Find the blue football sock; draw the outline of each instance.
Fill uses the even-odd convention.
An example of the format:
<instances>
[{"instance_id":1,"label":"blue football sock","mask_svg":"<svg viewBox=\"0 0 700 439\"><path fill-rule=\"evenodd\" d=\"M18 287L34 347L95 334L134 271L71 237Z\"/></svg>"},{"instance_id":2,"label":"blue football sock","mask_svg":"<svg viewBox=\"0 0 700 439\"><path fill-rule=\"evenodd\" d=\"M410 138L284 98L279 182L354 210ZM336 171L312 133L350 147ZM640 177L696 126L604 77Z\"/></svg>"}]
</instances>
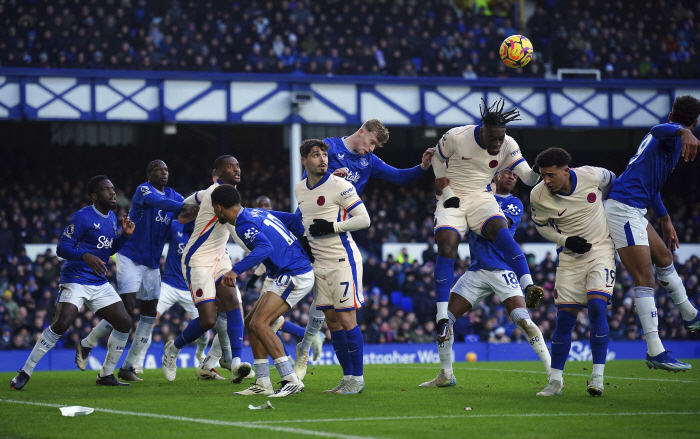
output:
<instances>
[{"instance_id":1,"label":"blue football sock","mask_svg":"<svg viewBox=\"0 0 700 439\"><path fill-rule=\"evenodd\" d=\"M363 376L363 336L359 326L355 326L352 330L346 331L346 336L349 354L352 365L352 375L358 377Z\"/></svg>"},{"instance_id":2,"label":"blue football sock","mask_svg":"<svg viewBox=\"0 0 700 439\"><path fill-rule=\"evenodd\" d=\"M551 353L551 367L554 369L563 370L565 363L570 351L572 336L571 334L576 322L577 316L569 312L560 310L557 314L556 326L552 336Z\"/></svg>"},{"instance_id":3,"label":"blue football sock","mask_svg":"<svg viewBox=\"0 0 700 439\"><path fill-rule=\"evenodd\" d=\"M279 338L282 343L283 348L286 356L289 356L289 354L286 347L285 343L282 338L281 335L280 331L279 330L276 334L278 338Z\"/></svg>"},{"instance_id":4,"label":"blue football sock","mask_svg":"<svg viewBox=\"0 0 700 439\"><path fill-rule=\"evenodd\" d=\"M606 301L597 298L588 301L589 320L591 325L590 332L590 343L592 354L593 364L605 364L606 360L608 343L609 343L609 329L607 319L607 305Z\"/></svg>"},{"instance_id":5,"label":"blue football sock","mask_svg":"<svg viewBox=\"0 0 700 439\"><path fill-rule=\"evenodd\" d=\"M436 296L437 302L448 302L451 288L454 281L454 268L455 260L450 258L437 256L436 263L434 269L434 275Z\"/></svg>"},{"instance_id":6,"label":"blue football sock","mask_svg":"<svg viewBox=\"0 0 700 439\"><path fill-rule=\"evenodd\" d=\"M244 324L242 314L240 309L234 309L226 312L227 318L227 332L231 344L232 358L240 358L243 347L243 342Z\"/></svg>"},{"instance_id":7,"label":"blue football sock","mask_svg":"<svg viewBox=\"0 0 700 439\"><path fill-rule=\"evenodd\" d=\"M196 318L190 322L183 332L178 336L174 342L174 344L177 349L181 349L187 344L191 343L195 341L204 334L204 330L202 328L198 318Z\"/></svg>"},{"instance_id":8,"label":"blue football sock","mask_svg":"<svg viewBox=\"0 0 700 439\"><path fill-rule=\"evenodd\" d=\"M342 329L331 333L332 343L337 358L343 370L343 376L349 376L353 375L353 367L348 349L348 343L345 330Z\"/></svg>"},{"instance_id":9,"label":"blue football sock","mask_svg":"<svg viewBox=\"0 0 700 439\"><path fill-rule=\"evenodd\" d=\"M507 228L502 228L498 233L494 243L498 250L500 250L504 257L504 260L515 273L520 280L524 276L530 276L530 273L526 258L522 250L515 241ZM523 289L529 285L522 285Z\"/></svg>"},{"instance_id":10,"label":"blue football sock","mask_svg":"<svg viewBox=\"0 0 700 439\"><path fill-rule=\"evenodd\" d=\"M295 324L288 321L285 321L280 329L281 331L301 338L304 337L305 332L305 328L300 327L300 326Z\"/></svg>"}]
</instances>

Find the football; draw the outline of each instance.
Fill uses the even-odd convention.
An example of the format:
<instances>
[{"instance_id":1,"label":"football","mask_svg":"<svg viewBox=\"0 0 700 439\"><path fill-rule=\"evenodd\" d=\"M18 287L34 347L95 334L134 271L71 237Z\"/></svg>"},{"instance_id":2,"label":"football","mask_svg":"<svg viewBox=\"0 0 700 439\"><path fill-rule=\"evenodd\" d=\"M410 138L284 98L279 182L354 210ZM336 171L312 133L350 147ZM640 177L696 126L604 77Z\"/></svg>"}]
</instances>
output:
<instances>
[{"instance_id":1,"label":"football","mask_svg":"<svg viewBox=\"0 0 700 439\"><path fill-rule=\"evenodd\" d=\"M528 38L520 35L512 35L504 40L500 47L499 53L500 57L505 65L510 68L519 68L528 64L532 58L533 50L534 50L532 44Z\"/></svg>"}]
</instances>

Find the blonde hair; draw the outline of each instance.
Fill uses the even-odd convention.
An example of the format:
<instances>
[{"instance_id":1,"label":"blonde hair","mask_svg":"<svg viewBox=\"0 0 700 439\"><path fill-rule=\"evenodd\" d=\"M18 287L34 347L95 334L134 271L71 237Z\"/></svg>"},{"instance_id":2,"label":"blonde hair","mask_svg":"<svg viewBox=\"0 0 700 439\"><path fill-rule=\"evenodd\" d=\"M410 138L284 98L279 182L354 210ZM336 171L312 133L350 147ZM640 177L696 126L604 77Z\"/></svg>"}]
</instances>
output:
<instances>
[{"instance_id":1,"label":"blonde hair","mask_svg":"<svg viewBox=\"0 0 700 439\"><path fill-rule=\"evenodd\" d=\"M382 122L377 119L370 119L363 123L362 127L367 131L372 133L376 133L378 143L378 147L382 147L389 139L389 132Z\"/></svg>"}]
</instances>

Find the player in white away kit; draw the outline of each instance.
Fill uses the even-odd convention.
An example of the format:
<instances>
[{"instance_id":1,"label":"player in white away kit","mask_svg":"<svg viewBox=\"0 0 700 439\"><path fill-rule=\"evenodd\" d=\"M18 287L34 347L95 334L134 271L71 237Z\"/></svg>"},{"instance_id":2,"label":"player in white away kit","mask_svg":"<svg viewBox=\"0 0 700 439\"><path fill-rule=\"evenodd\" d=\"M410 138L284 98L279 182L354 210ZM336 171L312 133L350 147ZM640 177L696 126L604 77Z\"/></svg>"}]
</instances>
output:
<instances>
[{"instance_id":1,"label":"player in white away kit","mask_svg":"<svg viewBox=\"0 0 700 439\"><path fill-rule=\"evenodd\" d=\"M535 308L543 294L542 287L534 286L524 254L508 230L508 223L495 198L485 189L495 174L504 169L512 170L529 186L536 184L540 176L530 169L514 139L505 134L507 123L516 120L519 115L516 109L503 113L503 99L493 105L483 110L481 124L458 127L450 130L438 141L437 152L432 158L433 168L436 178L448 177L450 184L442 190L442 197L438 199L435 215L435 235L438 248L438 254L434 271L435 287L437 298L437 315L436 338L440 343L450 339L450 326L447 312L449 295L454 279L454 265L459 243L469 230L487 239L502 253L506 262L515 273L525 292L527 308Z\"/></svg>"},{"instance_id":2,"label":"player in white away kit","mask_svg":"<svg viewBox=\"0 0 700 439\"><path fill-rule=\"evenodd\" d=\"M448 304L448 314L450 322L450 338L446 341L437 344L442 371L433 379L418 386L421 387L451 387L457 385L452 366L452 350L454 335L451 329L458 318L469 311L482 300L495 293L505 307L512 320L526 335L535 352L544 364L546 373L549 374L551 359L541 332L537 326L532 322L526 309L522 290L515 274L505 262L502 255L492 243L474 233L469 233L469 242L472 261L470 268L460 278L452 289ZM523 210L522 202L510 193L517 182L517 177L513 171L505 169L494 177L494 182L490 186L489 191L496 199L508 220L510 234L514 234L521 221ZM444 188L449 182L447 178L436 180L438 189Z\"/></svg>"},{"instance_id":3,"label":"player in white away kit","mask_svg":"<svg viewBox=\"0 0 700 439\"><path fill-rule=\"evenodd\" d=\"M313 269L315 274L314 297L317 308L326 312L334 309L339 321L327 320L337 358L343 369L343 376L338 385L326 393L353 394L361 393L365 386L363 374L363 337L356 319L356 310L365 304L362 292L362 257L349 232L365 228L370 225L369 215L354 186L346 180L331 174L328 170L328 145L317 139L304 140L299 150L308 176L295 186L295 193L313 257Z\"/></svg>"},{"instance_id":4,"label":"player in white away kit","mask_svg":"<svg viewBox=\"0 0 700 439\"><path fill-rule=\"evenodd\" d=\"M536 163L544 180L534 187L530 197L532 216L538 231L543 237L557 244L558 260L555 287L555 304L558 310L556 326L553 332L551 350L552 362L549 383L537 396L551 396L561 394L563 369L571 347L571 333L576 323L579 310L587 307L590 324L590 344L593 362L593 368L587 391L591 396L600 396L603 392L603 376L609 339L609 330L607 320L607 306L612 296L615 279L615 249L608 227L602 203L617 177L607 169L587 166L568 168L571 158L567 151L560 148L550 148L537 155Z\"/></svg>"},{"instance_id":5,"label":"player in white away kit","mask_svg":"<svg viewBox=\"0 0 700 439\"><path fill-rule=\"evenodd\" d=\"M231 270L232 266L226 247L230 234L228 228L218 221L211 200L211 193L221 184L237 183L240 175L240 168L237 160L231 156L220 156L215 162L215 168L218 180L205 191L193 194L190 198L194 198L200 205L192 235L184 251L182 262L182 270L195 304L199 312L199 317L191 321L183 332L173 341L166 343L162 368L167 381L175 380L177 367L176 362L179 351L186 344L193 342L207 331L215 326L218 317L216 299L220 310L227 314L227 332L230 340L241 347L232 349L233 358L232 369L232 382L239 383L252 371L251 364L239 362L242 349L243 323L240 297L236 288L223 285L220 281L225 274Z\"/></svg>"}]
</instances>

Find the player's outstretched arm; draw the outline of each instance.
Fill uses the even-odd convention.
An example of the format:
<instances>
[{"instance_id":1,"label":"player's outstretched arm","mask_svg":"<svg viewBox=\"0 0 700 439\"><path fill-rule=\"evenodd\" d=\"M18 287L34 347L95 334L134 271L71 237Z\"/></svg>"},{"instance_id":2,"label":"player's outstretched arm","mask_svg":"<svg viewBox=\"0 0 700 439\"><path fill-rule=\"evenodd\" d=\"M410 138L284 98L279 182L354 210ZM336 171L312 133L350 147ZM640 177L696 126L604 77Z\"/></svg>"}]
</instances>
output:
<instances>
[{"instance_id":1,"label":"player's outstretched arm","mask_svg":"<svg viewBox=\"0 0 700 439\"><path fill-rule=\"evenodd\" d=\"M398 185L403 185L407 184L421 176L431 165L431 160L435 153L435 148L429 148L424 153L422 159L421 164L412 168L404 169L397 169L387 164L376 156L372 157L374 161L371 176L377 178L382 179Z\"/></svg>"},{"instance_id":2,"label":"player's outstretched arm","mask_svg":"<svg viewBox=\"0 0 700 439\"><path fill-rule=\"evenodd\" d=\"M681 124L672 122L671 123L661 124L654 127L650 130L652 136L659 139L664 139L681 136L682 147L681 157L683 157L685 162L694 161L697 153L700 142L691 131Z\"/></svg>"},{"instance_id":3,"label":"player's outstretched arm","mask_svg":"<svg viewBox=\"0 0 700 439\"><path fill-rule=\"evenodd\" d=\"M150 191L142 192L141 195L143 204L168 212L176 213L181 211L185 209L184 206L186 205L184 201L176 201L174 200L161 198L149 190ZM143 189L147 186L142 186ZM193 208L186 208L190 210Z\"/></svg>"}]
</instances>

